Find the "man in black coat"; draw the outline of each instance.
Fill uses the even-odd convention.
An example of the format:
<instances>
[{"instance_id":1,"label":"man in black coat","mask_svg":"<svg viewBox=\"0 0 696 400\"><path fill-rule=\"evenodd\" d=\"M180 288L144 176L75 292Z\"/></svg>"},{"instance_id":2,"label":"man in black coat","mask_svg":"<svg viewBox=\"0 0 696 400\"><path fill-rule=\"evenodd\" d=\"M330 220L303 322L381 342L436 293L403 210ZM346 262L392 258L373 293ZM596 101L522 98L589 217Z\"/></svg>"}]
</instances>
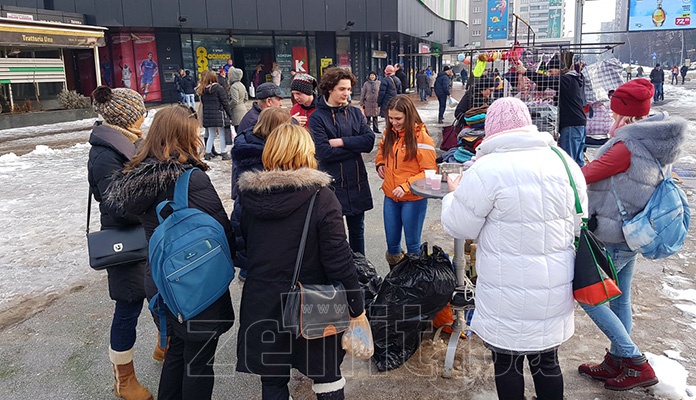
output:
<instances>
[{"instance_id":1,"label":"man in black coat","mask_svg":"<svg viewBox=\"0 0 696 400\"><path fill-rule=\"evenodd\" d=\"M405 93L406 93L408 88L410 87L408 78L406 73L403 69L401 65L402 64L396 64L394 65L395 69L395 75L401 82L401 89L400 94Z\"/></svg>"},{"instance_id":2,"label":"man in black coat","mask_svg":"<svg viewBox=\"0 0 696 400\"><path fill-rule=\"evenodd\" d=\"M684 85L685 78L688 72L688 67L685 65L683 65L680 70L680 72L682 79L682 85Z\"/></svg>"},{"instance_id":3,"label":"man in black coat","mask_svg":"<svg viewBox=\"0 0 696 400\"><path fill-rule=\"evenodd\" d=\"M429 80L424 70L421 70L416 77L416 84L419 92L420 100L423 102L427 101L427 98L429 90Z\"/></svg>"},{"instance_id":4,"label":"man in black coat","mask_svg":"<svg viewBox=\"0 0 696 400\"><path fill-rule=\"evenodd\" d=\"M664 72L658 62L655 67L650 74L650 80L653 85L655 89L654 93L653 102L656 102L660 100L664 100L663 86L664 82Z\"/></svg>"},{"instance_id":5,"label":"man in black coat","mask_svg":"<svg viewBox=\"0 0 696 400\"><path fill-rule=\"evenodd\" d=\"M380 107L380 115L385 118L387 117L387 106L390 100L400 92L401 82L395 75L395 68L389 64L385 69L385 76L380 81L380 88L377 102Z\"/></svg>"},{"instance_id":6,"label":"man in black coat","mask_svg":"<svg viewBox=\"0 0 696 400\"><path fill-rule=\"evenodd\" d=\"M434 90L436 95L438 99L439 104L438 123L441 124L444 122L444 114L450 93L450 83L452 71L449 66L445 66L441 72L437 76L435 83Z\"/></svg>"},{"instance_id":7,"label":"man in black coat","mask_svg":"<svg viewBox=\"0 0 696 400\"><path fill-rule=\"evenodd\" d=\"M258 101L253 102L252 107L243 117L237 129L240 133L251 127L255 126L262 110L271 107L282 107L282 94L276 85L271 82L267 82L260 85L256 89L256 97Z\"/></svg>"},{"instance_id":8,"label":"man in black coat","mask_svg":"<svg viewBox=\"0 0 696 400\"><path fill-rule=\"evenodd\" d=\"M561 59L556 55L547 64L547 75L541 74L526 69L522 62L518 62L517 72L526 76L537 84L539 90L551 89L557 92L553 101L558 105L559 127L559 136L558 145L572 157L580 167L584 166L584 156L586 116L583 109L585 105L584 84L582 76L572 68L561 74Z\"/></svg>"}]
</instances>

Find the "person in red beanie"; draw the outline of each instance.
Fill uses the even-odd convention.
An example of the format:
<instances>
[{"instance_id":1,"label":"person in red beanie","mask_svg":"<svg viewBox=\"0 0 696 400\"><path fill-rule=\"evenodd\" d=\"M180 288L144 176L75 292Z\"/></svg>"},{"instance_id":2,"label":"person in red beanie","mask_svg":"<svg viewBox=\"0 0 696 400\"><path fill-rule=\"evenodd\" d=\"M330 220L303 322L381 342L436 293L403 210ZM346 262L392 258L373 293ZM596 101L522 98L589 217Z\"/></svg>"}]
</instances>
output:
<instances>
[{"instance_id":1,"label":"person in red beanie","mask_svg":"<svg viewBox=\"0 0 696 400\"><path fill-rule=\"evenodd\" d=\"M600 364L587 363L579 366L579 373L604 382L604 388L611 390L627 390L637 387L646 387L658 383L658 378L645 357L631 338L632 323L631 288L637 252L630 249L626 243L622 229L623 219L631 219L642 210L663 178L665 166L675 162L685 140L686 120L660 113L648 118L654 87L647 79L635 79L618 87L611 98L611 109L614 113L615 122L609 132L610 138L597 152L597 158L582 168L587 184L589 227L599 239L603 241L613 260L618 276L619 287L623 294L609 303L596 306L581 305L599 328L611 340L611 347ZM617 202L617 197L622 201L627 215L621 216Z\"/></svg>"}]
</instances>

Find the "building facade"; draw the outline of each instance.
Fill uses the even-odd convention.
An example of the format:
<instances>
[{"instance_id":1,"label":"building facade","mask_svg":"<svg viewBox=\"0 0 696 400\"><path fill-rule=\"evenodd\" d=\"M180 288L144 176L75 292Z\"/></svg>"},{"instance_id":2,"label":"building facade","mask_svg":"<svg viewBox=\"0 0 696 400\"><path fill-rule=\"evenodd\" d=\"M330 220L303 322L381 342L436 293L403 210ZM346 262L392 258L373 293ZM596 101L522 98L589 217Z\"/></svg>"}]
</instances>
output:
<instances>
[{"instance_id":1,"label":"building facade","mask_svg":"<svg viewBox=\"0 0 696 400\"><path fill-rule=\"evenodd\" d=\"M516 0L515 5L516 13L523 19L528 22L534 31L536 39L557 39L563 36L565 20L565 3L561 0ZM526 35L525 31L521 29L518 34ZM572 2L569 6L573 6Z\"/></svg>"},{"instance_id":2,"label":"building facade","mask_svg":"<svg viewBox=\"0 0 696 400\"><path fill-rule=\"evenodd\" d=\"M439 59L419 50L425 45L430 48L444 45L463 46L468 40L468 28L463 19L456 20L457 7L444 7L443 1L395 0L210 0L203 2L181 0L0 0L0 6L23 7L37 15L44 10L84 15L86 24L106 27L105 46L99 48L99 60L91 63L98 66L101 81L114 87L128 86L143 93L143 86L148 82L146 101L175 102L174 75L181 68L190 70L195 74L207 69L219 70L232 58L236 67L244 71L243 81L247 86L256 67L261 64L263 79L270 78L270 66L276 62L283 72L282 90L289 94L290 70L308 73L318 77L326 67L335 66L350 68L359 80L356 91L370 71L382 71L387 64L403 63L408 71L439 63ZM92 86L75 84L74 89ZM443 3L439 9L435 3Z\"/></svg>"}]
</instances>

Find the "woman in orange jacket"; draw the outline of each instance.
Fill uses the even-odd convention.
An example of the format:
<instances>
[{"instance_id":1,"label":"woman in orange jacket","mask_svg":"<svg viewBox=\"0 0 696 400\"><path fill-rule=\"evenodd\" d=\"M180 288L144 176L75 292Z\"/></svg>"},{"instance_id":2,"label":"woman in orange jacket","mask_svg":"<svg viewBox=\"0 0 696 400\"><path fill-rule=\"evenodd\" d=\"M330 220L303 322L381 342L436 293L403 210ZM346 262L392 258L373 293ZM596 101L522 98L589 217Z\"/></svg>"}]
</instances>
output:
<instances>
[{"instance_id":1,"label":"woman in orange jacket","mask_svg":"<svg viewBox=\"0 0 696 400\"><path fill-rule=\"evenodd\" d=\"M377 172L384 181L381 189L385 194L383 213L387 246L386 258L391 268L403 258L403 251L401 247L401 234L403 229L408 253L418 253L421 242L421 234L427 208L427 199L411 193L411 186L415 181L425 178L425 169L436 169L436 151L432 140L413 103L407 95L397 95L388 104L386 126L376 159Z\"/></svg>"}]
</instances>

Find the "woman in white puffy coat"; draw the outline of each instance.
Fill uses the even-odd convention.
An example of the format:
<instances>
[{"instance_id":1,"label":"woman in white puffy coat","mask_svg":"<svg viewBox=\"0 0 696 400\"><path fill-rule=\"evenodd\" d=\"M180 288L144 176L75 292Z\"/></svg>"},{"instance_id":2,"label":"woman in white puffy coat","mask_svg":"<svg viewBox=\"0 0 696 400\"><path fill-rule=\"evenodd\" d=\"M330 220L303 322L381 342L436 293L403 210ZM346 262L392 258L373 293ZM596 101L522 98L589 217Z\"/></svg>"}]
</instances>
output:
<instances>
[{"instance_id":1,"label":"woman in white puffy coat","mask_svg":"<svg viewBox=\"0 0 696 400\"><path fill-rule=\"evenodd\" d=\"M485 126L486 138L477 150L477 161L454 182L450 182L451 193L443 198L442 223L448 235L461 239L478 239L477 262L476 312L473 317L472 328L492 352L497 392L500 399L524 399L523 361L527 357L534 380L537 399L563 399L563 380L557 353L558 347L574 334L572 282L575 252L573 244L575 233L579 231L580 216L576 215L574 193L562 160L551 148L557 146L551 135L537 130L524 103L514 97L496 100L489 108ZM577 164L561 150L576 184L584 210L587 206L585 181Z\"/></svg>"}]
</instances>

